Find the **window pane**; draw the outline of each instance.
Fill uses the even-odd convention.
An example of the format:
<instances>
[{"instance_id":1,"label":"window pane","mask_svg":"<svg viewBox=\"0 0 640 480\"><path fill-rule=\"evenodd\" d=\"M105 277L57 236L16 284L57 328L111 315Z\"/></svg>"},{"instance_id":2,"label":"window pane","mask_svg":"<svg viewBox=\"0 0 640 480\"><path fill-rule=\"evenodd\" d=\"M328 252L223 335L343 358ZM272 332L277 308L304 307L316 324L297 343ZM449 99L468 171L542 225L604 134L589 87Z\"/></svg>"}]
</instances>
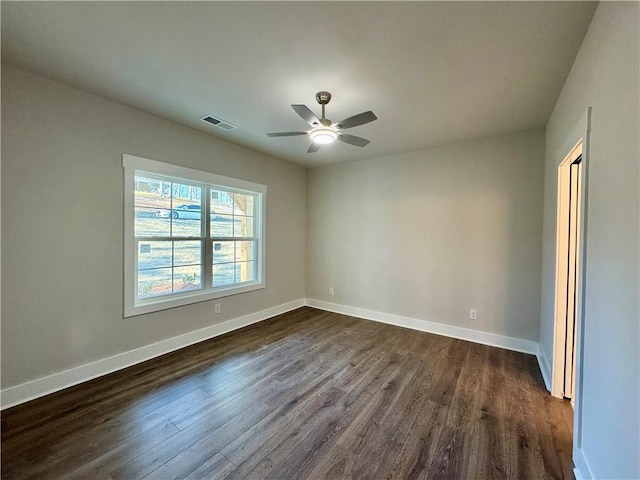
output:
<instances>
[{"instance_id":1,"label":"window pane","mask_svg":"<svg viewBox=\"0 0 640 480\"><path fill-rule=\"evenodd\" d=\"M213 286L218 287L228 285L235 283L234 276L234 263L229 264L213 265Z\"/></svg>"},{"instance_id":2,"label":"window pane","mask_svg":"<svg viewBox=\"0 0 640 480\"><path fill-rule=\"evenodd\" d=\"M202 256L201 254L202 246L201 241L174 241L173 264L174 266L195 265L200 265Z\"/></svg>"},{"instance_id":3,"label":"window pane","mask_svg":"<svg viewBox=\"0 0 640 480\"><path fill-rule=\"evenodd\" d=\"M138 243L138 270L154 268L167 267L172 267L172 241L147 241Z\"/></svg>"},{"instance_id":4,"label":"window pane","mask_svg":"<svg viewBox=\"0 0 640 480\"><path fill-rule=\"evenodd\" d=\"M234 219L234 237L253 237L253 229L254 217L236 216Z\"/></svg>"},{"instance_id":5,"label":"window pane","mask_svg":"<svg viewBox=\"0 0 640 480\"><path fill-rule=\"evenodd\" d=\"M138 270L137 287L138 285L138 297L140 299L164 295L172 293L172 268L163 268L159 269Z\"/></svg>"},{"instance_id":6,"label":"window pane","mask_svg":"<svg viewBox=\"0 0 640 480\"><path fill-rule=\"evenodd\" d=\"M252 195L234 193L234 211L235 215L254 216L254 196Z\"/></svg>"},{"instance_id":7,"label":"window pane","mask_svg":"<svg viewBox=\"0 0 640 480\"><path fill-rule=\"evenodd\" d=\"M235 261L243 261L254 260L254 241L237 241L235 247Z\"/></svg>"},{"instance_id":8,"label":"window pane","mask_svg":"<svg viewBox=\"0 0 640 480\"><path fill-rule=\"evenodd\" d=\"M233 215L233 193L220 189L212 189L210 192L210 203L211 209L215 214L226 215Z\"/></svg>"},{"instance_id":9,"label":"window pane","mask_svg":"<svg viewBox=\"0 0 640 480\"><path fill-rule=\"evenodd\" d=\"M252 261L248 262L240 262L236 264L236 283L251 281L255 280L255 262Z\"/></svg>"},{"instance_id":10,"label":"window pane","mask_svg":"<svg viewBox=\"0 0 640 480\"><path fill-rule=\"evenodd\" d=\"M193 266L176 267L174 270L174 284L173 282L174 292L182 292L190 290L201 289L201 265L191 265Z\"/></svg>"},{"instance_id":11,"label":"window pane","mask_svg":"<svg viewBox=\"0 0 640 480\"><path fill-rule=\"evenodd\" d=\"M210 228L212 237L233 237L233 217L230 215L222 215L217 214L211 216L211 224Z\"/></svg>"},{"instance_id":12,"label":"window pane","mask_svg":"<svg viewBox=\"0 0 640 480\"><path fill-rule=\"evenodd\" d=\"M174 207L181 203L185 203L202 204L202 187L195 185L183 184L174 182L172 185L172 195Z\"/></svg>"},{"instance_id":13,"label":"window pane","mask_svg":"<svg viewBox=\"0 0 640 480\"><path fill-rule=\"evenodd\" d=\"M174 204L170 214L172 221L172 236L193 237L201 237L202 231L201 219L202 217L201 204L194 202L182 202L176 203L174 199Z\"/></svg>"},{"instance_id":14,"label":"window pane","mask_svg":"<svg viewBox=\"0 0 640 480\"><path fill-rule=\"evenodd\" d=\"M134 180L135 184L135 205L140 206L149 207L155 209L161 208L169 210L171 202L171 182L146 178L142 176L136 176Z\"/></svg>"},{"instance_id":15,"label":"window pane","mask_svg":"<svg viewBox=\"0 0 640 480\"><path fill-rule=\"evenodd\" d=\"M177 220L173 220L172 236L177 237L201 237L201 224L199 220L193 219L185 220L179 219Z\"/></svg>"},{"instance_id":16,"label":"window pane","mask_svg":"<svg viewBox=\"0 0 640 480\"><path fill-rule=\"evenodd\" d=\"M229 263L234 262L234 241L214 241L213 244L213 264Z\"/></svg>"},{"instance_id":17,"label":"window pane","mask_svg":"<svg viewBox=\"0 0 640 480\"><path fill-rule=\"evenodd\" d=\"M135 207L135 236L156 236L169 237L171 225L168 216L163 217L162 212L168 212L168 210L153 210L146 208Z\"/></svg>"}]
</instances>

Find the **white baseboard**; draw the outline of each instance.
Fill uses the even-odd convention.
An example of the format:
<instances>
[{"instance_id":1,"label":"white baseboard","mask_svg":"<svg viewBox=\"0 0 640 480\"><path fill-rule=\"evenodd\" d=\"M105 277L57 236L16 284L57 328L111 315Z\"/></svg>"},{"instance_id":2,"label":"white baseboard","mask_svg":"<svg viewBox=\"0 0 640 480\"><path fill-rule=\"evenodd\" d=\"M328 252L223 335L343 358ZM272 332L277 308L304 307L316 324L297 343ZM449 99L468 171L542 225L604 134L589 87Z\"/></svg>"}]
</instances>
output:
<instances>
[{"instance_id":1,"label":"white baseboard","mask_svg":"<svg viewBox=\"0 0 640 480\"><path fill-rule=\"evenodd\" d=\"M159 356L249 325L295 309L305 305L324 310L445 336L536 355L548 389L548 379L545 373L550 371L544 355L537 342L428 321L307 298L293 301L207 327L129 351L56 373L4 389L0 393L0 408L5 409L142 362Z\"/></svg>"},{"instance_id":2,"label":"white baseboard","mask_svg":"<svg viewBox=\"0 0 640 480\"><path fill-rule=\"evenodd\" d=\"M0 401L1 409L8 408L110 373L220 335L304 306L304 298L293 301L197 330L129 351L56 373L4 389L0 393Z\"/></svg>"},{"instance_id":3,"label":"white baseboard","mask_svg":"<svg viewBox=\"0 0 640 480\"><path fill-rule=\"evenodd\" d=\"M538 362L543 378L547 391L551 392L551 368L545 353L543 349L541 343L537 346L539 347L536 355Z\"/></svg>"},{"instance_id":4,"label":"white baseboard","mask_svg":"<svg viewBox=\"0 0 640 480\"><path fill-rule=\"evenodd\" d=\"M535 355L539 353L539 344L534 341L511 337L434 322L386 313L345 305L307 298L305 305L320 309L398 326L469 341L482 344Z\"/></svg>"},{"instance_id":5,"label":"white baseboard","mask_svg":"<svg viewBox=\"0 0 640 480\"><path fill-rule=\"evenodd\" d=\"M573 461L575 466L574 471L574 475L577 480L591 480L595 478L586 459L582 450L574 447L573 452Z\"/></svg>"}]
</instances>

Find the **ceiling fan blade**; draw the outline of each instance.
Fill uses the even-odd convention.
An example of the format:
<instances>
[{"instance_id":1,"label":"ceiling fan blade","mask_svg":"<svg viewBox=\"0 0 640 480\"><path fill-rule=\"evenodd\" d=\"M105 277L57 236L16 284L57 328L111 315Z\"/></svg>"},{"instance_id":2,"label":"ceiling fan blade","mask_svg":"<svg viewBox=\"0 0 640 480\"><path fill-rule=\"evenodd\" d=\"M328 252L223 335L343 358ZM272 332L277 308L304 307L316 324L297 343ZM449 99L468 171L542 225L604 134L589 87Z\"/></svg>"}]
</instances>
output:
<instances>
[{"instance_id":1,"label":"ceiling fan blade","mask_svg":"<svg viewBox=\"0 0 640 480\"><path fill-rule=\"evenodd\" d=\"M320 149L321 145L314 142L312 142L307 151L307 153L312 153L316 152Z\"/></svg>"},{"instance_id":2,"label":"ceiling fan blade","mask_svg":"<svg viewBox=\"0 0 640 480\"><path fill-rule=\"evenodd\" d=\"M365 124L373 121L377 119L376 115L371 111L367 111L354 116L350 117L335 124L336 127L343 129L351 128Z\"/></svg>"},{"instance_id":3,"label":"ceiling fan blade","mask_svg":"<svg viewBox=\"0 0 640 480\"><path fill-rule=\"evenodd\" d=\"M295 104L291 106L298 115L308 123L313 126L317 126L320 125L320 121L312 111L305 105Z\"/></svg>"},{"instance_id":4,"label":"ceiling fan blade","mask_svg":"<svg viewBox=\"0 0 640 480\"><path fill-rule=\"evenodd\" d=\"M279 137L292 136L305 135L309 132L293 131L291 132L285 132L267 133L267 136L272 137Z\"/></svg>"},{"instance_id":5,"label":"ceiling fan blade","mask_svg":"<svg viewBox=\"0 0 640 480\"><path fill-rule=\"evenodd\" d=\"M370 141L361 137L345 134L340 133L337 138L343 142L344 142L354 146L363 147L370 143Z\"/></svg>"}]
</instances>

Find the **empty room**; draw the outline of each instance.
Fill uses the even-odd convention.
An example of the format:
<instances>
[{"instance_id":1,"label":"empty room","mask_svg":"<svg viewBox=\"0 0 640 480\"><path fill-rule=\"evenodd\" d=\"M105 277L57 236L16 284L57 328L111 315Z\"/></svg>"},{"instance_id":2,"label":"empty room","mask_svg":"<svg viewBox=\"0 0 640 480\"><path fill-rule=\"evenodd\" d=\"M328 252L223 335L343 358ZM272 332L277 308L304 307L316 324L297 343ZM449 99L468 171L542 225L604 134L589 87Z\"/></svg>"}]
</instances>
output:
<instances>
[{"instance_id":1,"label":"empty room","mask_svg":"<svg viewBox=\"0 0 640 480\"><path fill-rule=\"evenodd\" d=\"M1 1L1 23L1 479L147 479L640 479L640 2L301 2L148 1L41 2Z\"/></svg>"}]
</instances>

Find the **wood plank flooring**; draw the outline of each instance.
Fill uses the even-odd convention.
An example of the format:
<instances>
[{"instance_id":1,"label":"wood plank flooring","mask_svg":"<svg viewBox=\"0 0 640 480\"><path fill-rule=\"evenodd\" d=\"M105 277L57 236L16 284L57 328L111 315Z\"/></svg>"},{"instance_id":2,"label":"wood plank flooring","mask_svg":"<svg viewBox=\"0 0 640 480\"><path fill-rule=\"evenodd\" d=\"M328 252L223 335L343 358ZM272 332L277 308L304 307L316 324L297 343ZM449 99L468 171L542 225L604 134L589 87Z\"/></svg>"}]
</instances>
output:
<instances>
[{"instance_id":1,"label":"wood plank flooring","mask_svg":"<svg viewBox=\"0 0 640 480\"><path fill-rule=\"evenodd\" d=\"M545 391L535 358L527 355L304 307L280 316L2 412L2 479L86 479L109 480L162 479L398 479L573 478L571 456L572 409L568 403L553 398Z\"/></svg>"}]
</instances>

